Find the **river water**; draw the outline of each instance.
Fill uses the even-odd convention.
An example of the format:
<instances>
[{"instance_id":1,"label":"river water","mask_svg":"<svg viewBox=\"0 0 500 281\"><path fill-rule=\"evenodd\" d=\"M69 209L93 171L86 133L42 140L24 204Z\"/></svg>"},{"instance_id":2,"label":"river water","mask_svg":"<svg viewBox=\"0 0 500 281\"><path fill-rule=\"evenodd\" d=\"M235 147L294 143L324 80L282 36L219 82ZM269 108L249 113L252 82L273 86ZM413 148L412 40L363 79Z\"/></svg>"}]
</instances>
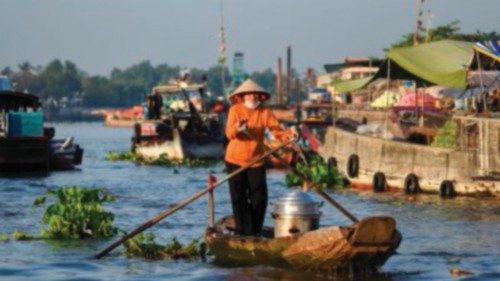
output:
<instances>
[{"instance_id":1,"label":"river water","mask_svg":"<svg viewBox=\"0 0 500 281\"><path fill-rule=\"evenodd\" d=\"M403 241L396 255L390 258L377 276L364 277L359 280L500 280L500 201L489 199L460 198L452 200L442 200L434 196L417 196L415 200L407 200L403 194L379 194L346 191L332 195L357 217L373 215L389 215L394 217L403 236ZM40 219L44 208L32 208L33 200L52 188L69 185L92 187L104 187L117 197L117 201L106 204L105 208L115 214L115 225L122 229L130 231L171 204L189 196L204 187L208 172L213 172L219 178L223 177L223 165L197 169L138 166L128 162L111 162L104 160L107 151L123 151L129 149L132 129L106 128L100 123L55 123L57 137L74 136L77 142L85 149L83 164L77 171L55 172L44 178L0 178L0 233L11 233L16 229L37 235L41 227ZM208 261L150 261L122 256L120 247L101 260L93 260L92 256L112 241L51 242L43 241L9 241L0 242L0 280L309 280L324 280L325 276L261 266L255 267L221 267ZM163 243L174 236L185 242L202 237L207 223L206 198L202 198L150 229ZM284 185L284 175L279 172L269 172L268 177L270 202L274 201L287 191ZM227 184L215 190L216 217L229 214L230 206ZM330 206L324 203L321 223L325 225L350 223ZM452 277L449 272L451 268L458 268L473 272L472 276ZM332 280L349 280L350 276L336 276ZM269 214L266 221L269 226L272 222Z\"/></svg>"}]
</instances>

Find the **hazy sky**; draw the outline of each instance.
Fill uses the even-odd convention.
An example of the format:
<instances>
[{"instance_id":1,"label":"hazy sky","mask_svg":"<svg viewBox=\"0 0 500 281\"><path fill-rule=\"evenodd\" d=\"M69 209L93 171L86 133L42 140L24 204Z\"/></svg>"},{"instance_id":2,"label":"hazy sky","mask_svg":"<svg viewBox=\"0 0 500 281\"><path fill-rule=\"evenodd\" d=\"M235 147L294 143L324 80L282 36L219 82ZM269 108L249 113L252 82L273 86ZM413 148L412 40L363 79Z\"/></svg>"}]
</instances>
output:
<instances>
[{"instance_id":1,"label":"hazy sky","mask_svg":"<svg viewBox=\"0 0 500 281\"><path fill-rule=\"evenodd\" d=\"M0 0L0 69L9 66L16 68L19 63L28 61L36 65L43 65L56 58L73 61L80 68L91 74L108 74L114 67L125 68L147 59L154 65L165 63L190 67L208 68L216 63L219 43L218 33L220 25L220 0ZM332 62L339 62L346 56L382 56L384 48L413 30L416 6L416 0L224 0L225 25L228 55L231 59L234 51L242 51L245 55L245 69L249 71L274 68L278 56L285 57L286 46L291 45L293 49L293 65L302 72L310 65L320 72L324 72L322 64ZM458 19L463 32L472 32L476 30L500 32L500 0L427 0L424 8L431 10L434 15L432 26L442 25Z\"/></svg>"}]
</instances>

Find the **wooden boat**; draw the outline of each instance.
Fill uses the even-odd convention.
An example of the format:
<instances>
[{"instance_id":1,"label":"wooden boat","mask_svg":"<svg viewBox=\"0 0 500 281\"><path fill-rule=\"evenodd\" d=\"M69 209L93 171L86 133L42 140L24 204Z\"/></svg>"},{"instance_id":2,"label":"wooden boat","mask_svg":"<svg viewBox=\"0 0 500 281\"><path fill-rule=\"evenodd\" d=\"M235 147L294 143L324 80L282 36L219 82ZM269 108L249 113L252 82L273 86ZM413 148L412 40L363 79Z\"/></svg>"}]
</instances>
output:
<instances>
[{"instance_id":1,"label":"wooden boat","mask_svg":"<svg viewBox=\"0 0 500 281\"><path fill-rule=\"evenodd\" d=\"M349 226L336 226L326 227L296 235L274 238L272 229L265 227L262 237L239 236L234 234L234 220L231 216L222 219L212 228L208 228L205 235L205 240L210 250L214 254L216 263L244 265L255 265L260 264L326 273L372 273L382 266L398 247L402 238L396 227L396 221L390 217L369 217Z\"/></svg>"},{"instance_id":2,"label":"wooden boat","mask_svg":"<svg viewBox=\"0 0 500 281\"><path fill-rule=\"evenodd\" d=\"M46 174L51 170L63 170L73 169L75 165L81 164L83 150L78 145L73 143L73 138L68 138L64 140L53 139L55 135L55 128L44 127L44 114L40 107L39 98L35 95L7 90L9 91L0 91L0 173L16 174L22 172L32 172Z\"/></svg>"},{"instance_id":3,"label":"wooden boat","mask_svg":"<svg viewBox=\"0 0 500 281\"><path fill-rule=\"evenodd\" d=\"M135 125L134 131L134 136L132 140L132 152L141 157L148 160L154 160L164 157L171 160L181 160L186 158L217 159L223 158L225 149L224 126L225 119L223 114L219 113L200 112L195 106L189 97L189 93L195 92L206 87L202 84L189 84L181 81L180 82L154 87L153 91L161 94L166 102L167 106L163 108L165 111L159 120L145 120ZM172 109L174 104L176 105L183 104L181 108ZM200 107L204 101L199 99Z\"/></svg>"},{"instance_id":4,"label":"wooden boat","mask_svg":"<svg viewBox=\"0 0 500 281\"><path fill-rule=\"evenodd\" d=\"M156 128L159 124L155 122L144 122L136 126L136 133L133 140L133 146L132 151L147 160L155 160L163 156L173 160L182 160L186 158L193 159L222 159L225 150L223 140L202 136L197 140L191 133L180 128L167 128L168 133L163 135L156 132ZM143 130L149 127L151 129L150 132ZM137 133L142 131L142 133Z\"/></svg>"},{"instance_id":5,"label":"wooden boat","mask_svg":"<svg viewBox=\"0 0 500 281\"><path fill-rule=\"evenodd\" d=\"M104 116L104 122L105 126L112 127L128 127L132 128L135 124L144 121L144 111L142 106L138 105L130 108L119 110L106 110L103 112Z\"/></svg>"},{"instance_id":6,"label":"wooden boat","mask_svg":"<svg viewBox=\"0 0 500 281\"><path fill-rule=\"evenodd\" d=\"M74 169L76 165L80 165L82 163L83 153L83 149L79 145L74 143L73 137L69 137L65 139L52 139L50 142L50 166L51 170L70 170Z\"/></svg>"}]
</instances>

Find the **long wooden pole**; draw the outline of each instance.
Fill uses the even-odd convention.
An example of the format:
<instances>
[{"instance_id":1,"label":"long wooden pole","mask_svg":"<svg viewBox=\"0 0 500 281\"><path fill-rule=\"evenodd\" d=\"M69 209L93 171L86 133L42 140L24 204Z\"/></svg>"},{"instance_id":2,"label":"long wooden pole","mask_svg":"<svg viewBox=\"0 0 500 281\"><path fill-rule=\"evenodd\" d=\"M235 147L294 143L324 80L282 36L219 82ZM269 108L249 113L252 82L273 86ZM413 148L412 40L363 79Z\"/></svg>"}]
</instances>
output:
<instances>
[{"instance_id":1,"label":"long wooden pole","mask_svg":"<svg viewBox=\"0 0 500 281\"><path fill-rule=\"evenodd\" d=\"M181 209L215 188L228 180L234 176L240 173L248 168L253 165L293 142L294 141L288 141L273 149L267 151L262 155L252 160L247 164L239 168L219 181L213 185L199 191L190 197L183 200L179 202L172 207L167 209L160 213L129 233L125 235L117 241L112 244L96 255L95 256L96 260L101 258L121 244L131 238L143 231L149 228L178 210Z\"/></svg>"},{"instance_id":2,"label":"long wooden pole","mask_svg":"<svg viewBox=\"0 0 500 281\"><path fill-rule=\"evenodd\" d=\"M311 181L311 185L316 193L336 208L353 222L358 222L359 220L336 201L333 198L323 191L315 184ZM298 176L304 181L310 182L310 180L303 174L300 171L293 167L286 161L276 152L272 152L273 156L279 160L285 167L289 169ZM256 141L259 146L265 151L269 151L273 150L256 138L248 131L243 131L247 136Z\"/></svg>"},{"instance_id":3,"label":"long wooden pole","mask_svg":"<svg viewBox=\"0 0 500 281\"><path fill-rule=\"evenodd\" d=\"M215 206L213 190L210 190L208 194L208 203L209 219L208 223L209 227L213 228L215 224Z\"/></svg>"}]
</instances>

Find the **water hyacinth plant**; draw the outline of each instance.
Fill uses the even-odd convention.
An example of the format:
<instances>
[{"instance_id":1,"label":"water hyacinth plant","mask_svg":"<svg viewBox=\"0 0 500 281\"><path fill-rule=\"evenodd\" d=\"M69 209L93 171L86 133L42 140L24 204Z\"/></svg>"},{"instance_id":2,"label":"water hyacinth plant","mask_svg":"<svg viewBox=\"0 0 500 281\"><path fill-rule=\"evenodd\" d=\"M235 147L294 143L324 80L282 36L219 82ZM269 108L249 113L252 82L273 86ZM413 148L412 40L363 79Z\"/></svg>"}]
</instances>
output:
<instances>
[{"instance_id":1,"label":"water hyacinth plant","mask_svg":"<svg viewBox=\"0 0 500 281\"><path fill-rule=\"evenodd\" d=\"M161 154L156 160L151 160L145 159L129 151L125 151L123 152L108 152L106 156L106 160L111 161L130 161L134 162L138 164L151 165L169 167L175 167L184 166L190 168L208 167L216 164L218 162L216 160L202 159L191 159L187 158L182 160L175 160L169 159L167 154Z\"/></svg>"},{"instance_id":2,"label":"water hyacinth plant","mask_svg":"<svg viewBox=\"0 0 500 281\"><path fill-rule=\"evenodd\" d=\"M106 160L111 161L137 161L135 154L129 151L124 151L120 152L108 152L106 156Z\"/></svg>"},{"instance_id":3,"label":"water hyacinth plant","mask_svg":"<svg viewBox=\"0 0 500 281\"><path fill-rule=\"evenodd\" d=\"M4 242L9 240L9 235L4 233L0 233L0 242Z\"/></svg>"},{"instance_id":4,"label":"water hyacinth plant","mask_svg":"<svg viewBox=\"0 0 500 281\"><path fill-rule=\"evenodd\" d=\"M314 155L309 158L308 163L300 162L296 165L297 170L313 183L323 190L330 188L340 188L344 187L344 182L342 174L335 168L329 168L327 164L319 155ZM302 186L303 182L300 177L293 173L287 173L285 178L285 182L288 187Z\"/></svg>"},{"instance_id":5,"label":"water hyacinth plant","mask_svg":"<svg viewBox=\"0 0 500 281\"><path fill-rule=\"evenodd\" d=\"M114 215L104 210L102 204L106 202L114 201L113 197L100 188L86 188L75 186L69 186L67 187L62 187L54 191L49 191L47 195L56 199L54 203L48 206L45 211L42 218L42 222L44 226L41 232L41 237L47 239L82 239L86 238L97 239L105 239L114 235L117 230L113 225ZM34 201L34 206L39 206L45 203L45 197L39 197Z\"/></svg>"},{"instance_id":6,"label":"water hyacinth plant","mask_svg":"<svg viewBox=\"0 0 500 281\"><path fill-rule=\"evenodd\" d=\"M147 234L141 233L128 240L124 243L125 249L124 255L128 257L139 257L152 260L187 259L205 258L207 254L207 249L204 243L197 240L194 240L186 246L184 246L174 237L170 242L165 245L161 245L155 242L155 235L151 233Z\"/></svg>"},{"instance_id":7,"label":"water hyacinth plant","mask_svg":"<svg viewBox=\"0 0 500 281\"><path fill-rule=\"evenodd\" d=\"M12 234L12 238L13 240L22 241L27 241L34 240L38 239L38 238L30 234L17 230L15 230Z\"/></svg>"}]
</instances>

